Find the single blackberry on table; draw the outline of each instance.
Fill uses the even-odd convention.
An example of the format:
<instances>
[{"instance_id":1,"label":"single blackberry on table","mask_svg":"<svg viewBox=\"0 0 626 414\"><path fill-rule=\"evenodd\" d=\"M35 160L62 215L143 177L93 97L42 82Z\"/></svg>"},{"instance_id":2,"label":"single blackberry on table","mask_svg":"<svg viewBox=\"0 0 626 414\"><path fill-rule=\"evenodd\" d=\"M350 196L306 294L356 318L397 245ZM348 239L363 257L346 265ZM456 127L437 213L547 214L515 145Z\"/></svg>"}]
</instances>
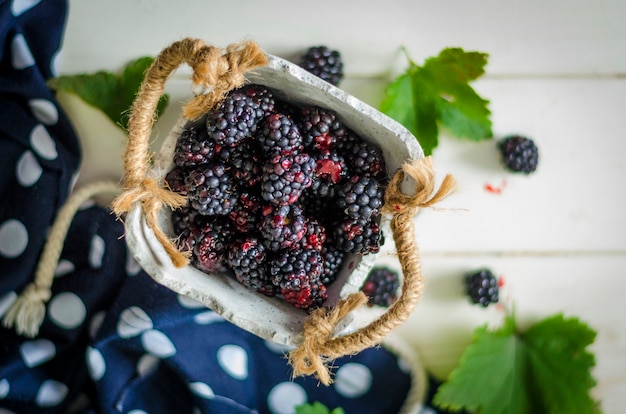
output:
<instances>
[{"instance_id":1,"label":"single blackberry on table","mask_svg":"<svg viewBox=\"0 0 626 414\"><path fill-rule=\"evenodd\" d=\"M297 118L297 123L300 129L304 146L308 150L330 150L336 145L338 141L341 141L346 133L346 129L341 122L337 120L336 112L331 110L314 106L304 106L299 112Z\"/></svg>"},{"instance_id":2,"label":"single blackberry on table","mask_svg":"<svg viewBox=\"0 0 626 414\"><path fill-rule=\"evenodd\" d=\"M230 93L207 114L206 125L209 138L219 145L230 146L234 146L243 140L253 135L256 130L258 122L264 115L263 111L257 103L250 97L243 93L234 91Z\"/></svg>"},{"instance_id":3,"label":"single blackberry on table","mask_svg":"<svg viewBox=\"0 0 626 414\"><path fill-rule=\"evenodd\" d=\"M276 252L285 249L297 248L301 240L306 233L306 219L301 208L295 204L280 206L266 205L262 210L262 216L259 230L266 248L271 251Z\"/></svg>"},{"instance_id":4,"label":"single blackberry on table","mask_svg":"<svg viewBox=\"0 0 626 414\"><path fill-rule=\"evenodd\" d=\"M315 162L307 153L299 153L286 156L276 155L263 166L263 171L261 181L261 194L262 198L272 204L281 205L291 204L297 201L303 190L310 186L312 182L313 173Z\"/></svg>"},{"instance_id":5,"label":"single blackberry on table","mask_svg":"<svg viewBox=\"0 0 626 414\"><path fill-rule=\"evenodd\" d=\"M337 190L337 206L344 211L344 213L353 218L359 218L368 219L374 215L378 214L383 204L384 193L383 188L375 178L366 176L353 176L349 181L341 185Z\"/></svg>"},{"instance_id":6,"label":"single blackberry on table","mask_svg":"<svg viewBox=\"0 0 626 414\"><path fill-rule=\"evenodd\" d=\"M253 192L247 191L242 191L238 197L238 201L228 215L237 230L242 233L257 233L261 221L261 216L262 208L264 204L259 196Z\"/></svg>"},{"instance_id":7,"label":"single blackberry on table","mask_svg":"<svg viewBox=\"0 0 626 414\"><path fill-rule=\"evenodd\" d=\"M199 126L191 126L183 130L177 140L174 152L174 162L177 166L182 167L194 166L205 163L212 159L216 152L216 146L215 141L209 138L206 128L201 125Z\"/></svg>"},{"instance_id":8,"label":"single blackberry on table","mask_svg":"<svg viewBox=\"0 0 626 414\"><path fill-rule=\"evenodd\" d=\"M188 187L188 198L192 207L202 214L207 215L224 215L229 213L237 201L237 190L231 176L227 174L227 169L225 165L221 163L210 163L198 167L190 172L185 182Z\"/></svg>"},{"instance_id":9,"label":"single blackberry on table","mask_svg":"<svg viewBox=\"0 0 626 414\"><path fill-rule=\"evenodd\" d=\"M499 291L498 280L489 269L481 269L466 273L465 277L465 282L466 292L473 303L483 305L481 306L486 307L493 303L497 303L499 299Z\"/></svg>"},{"instance_id":10,"label":"single blackberry on table","mask_svg":"<svg viewBox=\"0 0 626 414\"><path fill-rule=\"evenodd\" d=\"M324 245L321 253L323 260L323 269L320 278L321 281L326 287L333 283L336 279L343 263L346 253L333 247L329 247L328 245Z\"/></svg>"},{"instance_id":11,"label":"single blackberry on table","mask_svg":"<svg viewBox=\"0 0 626 414\"><path fill-rule=\"evenodd\" d=\"M276 101L271 90L266 87L262 85L256 84L248 84L236 90L234 90L242 93L251 98L253 102L257 104L262 110L266 115L275 111Z\"/></svg>"},{"instance_id":12,"label":"single blackberry on table","mask_svg":"<svg viewBox=\"0 0 626 414\"><path fill-rule=\"evenodd\" d=\"M164 180L167 185L172 191L182 195L187 195L188 190L188 186L185 182L185 178L187 175L187 170L181 167L175 166L172 170L167 173Z\"/></svg>"},{"instance_id":13,"label":"single blackberry on table","mask_svg":"<svg viewBox=\"0 0 626 414\"><path fill-rule=\"evenodd\" d=\"M298 65L309 72L334 85L338 85L343 78L343 62L340 52L336 50L332 50L326 46L320 45L321 46L310 47L302 57Z\"/></svg>"},{"instance_id":14,"label":"single blackberry on table","mask_svg":"<svg viewBox=\"0 0 626 414\"><path fill-rule=\"evenodd\" d=\"M279 113L272 113L267 116L260 122L255 138L260 143L263 150L271 156L275 154L286 155L292 154L303 150L303 141L298 126L293 122L291 118L286 115Z\"/></svg>"},{"instance_id":15,"label":"single blackberry on table","mask_svg":"<svg viewBox=\"0 0 626 414\"><path fill-rule=\"evenodd\" d=\"M295 289L294 283L298 284L302 282L306 279L310 282L319 278L323 270L323 260L319 251L309 248L302 248L300 249L287 250L278 254L269 264L269 271L271 275L273 284L281 289ZM304 275L305 279L300 278Z\"/></svg>"},{"instance_id":16,"label":"single blackberry on table","mask_svg":"<svg viewBox=\"0 0 626 414\"><path fill-rule=\"evenodd\" d=\"M380 215L376 215L369 219L347 217L334 224L331 240L340 251L347 253L353 253L363 255L379 252L381 246L384 242L384 236L379 226Z\"/></svg>"},{"instance_id":17,"label":"single blackberry on table","mask_svg":"<svg viewBox=\"0 0 626 414\"><path fill-rule=\"evenodd\" d=\"M539 157L538 148L532 139L518 135L511 135L498 142L498 146L503 164L509 170L513 172L519 172L525 174L529 174L535 171L538 165Z\"/></svg>"},{"instance_id":18,"label":"single blackberry on table","mask_svg":"<svg viewBox=\"0 0 626 414\"><path fill-rule=\"evenodd\" d=\"M398 291L400 287L400 280L399 275L396 271L384 266L374 266L369 272L364 283L360 289L368 298L368 306L376 306L388 307L396 301L398 296Z\"/></svg>"},{"instance_id":19,"label":"single blackberry on table","mask_svg":"<svg viewBox=\"0 0 626 414\"><path fill-rule=\"evenodd\" d=\"M347 176L348 169L343 157L331 150L324 150L316 152L312 155L315 160L315 166L311 188L312 192L318 196L323 197L331 198L335 197L336 188Z\"/></svg>"},{"instance_id":20,"label":"single blackberry on table","mask_svg":"<svg viewBox=\"0 0 626 414\"><path fill-rule=\"evenodd\" d=\"M267 285L269 281L267 270L265 265L266 257L266 249L257 237L249 236L242 236L233 242L228 249L227 263L233 271L237 280L246 287L256 290L262 289L263 293L272 295L275 290L267 291Z\"/></svg>"}]
</instances>

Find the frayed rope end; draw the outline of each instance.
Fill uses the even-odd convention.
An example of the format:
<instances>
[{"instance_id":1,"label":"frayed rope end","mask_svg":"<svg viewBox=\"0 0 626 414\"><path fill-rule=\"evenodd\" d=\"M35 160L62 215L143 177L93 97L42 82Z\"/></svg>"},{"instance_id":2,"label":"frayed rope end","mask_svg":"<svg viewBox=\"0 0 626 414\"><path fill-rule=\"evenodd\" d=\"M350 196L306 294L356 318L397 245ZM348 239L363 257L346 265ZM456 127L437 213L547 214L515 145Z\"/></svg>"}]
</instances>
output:
<instances>
[{"instance_id":1,"label":"frayed rope end","mask_svg":"<svg viewBox=\"0 0 626 414\"><path fill-rule=\"evenodd\" d=\"M7 328L14 328L18 334L28 337L34 337L39 333L39 329L44 319L46 310L45 303L51 298L51 293L49 289L41 288L35 284L31 283L20 295L11 306L3 318L3 325Z\"/></svg>"}]
</instances>

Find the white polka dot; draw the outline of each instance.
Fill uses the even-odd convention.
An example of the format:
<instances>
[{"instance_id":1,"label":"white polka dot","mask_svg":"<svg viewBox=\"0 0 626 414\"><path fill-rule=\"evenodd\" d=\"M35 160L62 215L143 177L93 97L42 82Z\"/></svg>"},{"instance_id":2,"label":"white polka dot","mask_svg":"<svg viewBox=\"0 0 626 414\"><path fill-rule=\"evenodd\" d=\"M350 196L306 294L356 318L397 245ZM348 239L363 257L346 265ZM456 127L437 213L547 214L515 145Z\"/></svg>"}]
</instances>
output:
<instances>
[{"instance_id":1,"label":"white polka dot","mask_svg":"<svg viewBox=\"0 0 626 414\"><path fill-rule=\"evenodd\" d=\"M13 37L11 44L12 62L13 67L18 70L26 68L35 64L35 60L23 35L22 34L18 34Z\"/></svg>"},{"instance_id":2,"label":"white polka dot","mask_svg":"<svg viewBox=\"0 0 626 414\"><path fill-rule=\"evenodd\" d=\"M57 50L53 55L50 62L50 71L52 76L55 77L59 73L59 69L61 66L61 62L62 50Z\"/></svg>"},{"instance_id":3,"label":"white polka dot","mask_svg":"<svg viewBox=\"0 0 626 414\"><path fill-rule=\"evenodd\" d=\"M57 109L54 103L49 100L43 99L31 99L28 103L32 113L38 121L46 125L53 125L57 123L59 114Z\"/></svg>"},{"instance_id":4,"label":"white polka dot","mask_svg":"<svg viewBox=\"0 0 626 414\"><path fill-rule=\"evenodd\" d=\"M38 406L43 407L50 407L55 406L62 402L65 398L68 391L68 387L64 384L60 382L53 380L45 380L39 389L35 398L35 402Z\"/></svg>"},{"instance_id":5,"label":"white polka dot","mask_svg":"<svg viewBox=\"0 0 626 414\"><path fill-rule=\"evenodd\" d=\"M199 313L194 316L194 322L200 325L206 325L214 323L224 322L225 321L223 317L213 311L208 311Z\"/></svg>"},{"instance_id":6,"label":"white polka dot","mask_svg":"<svg viewBox=\"0 0 626 414\"><path fill-rule=\"evenodd\" d=\"M21 255L28 245L28 233L24 225L19 221L15 219L9 219L0 226L0 254L9 258L13 258Z\"/></svg>"},{"instance_id":7,"label":"white polka dot","mask_svg":"<svg viewBox=\"0 0 626 414\"><path fill-rule=\"evenodd\" d=\"M75 269L75 265L70 261L65 259L61 259L58 263L54 273L54 277L57 278L64 276L74 271Z\"/></svg>"},{"instance_id":8,"label":"white polka dot","mask_svg":"<svg viewBox=\"0 0 626 414\"><path fill-rule=\"evenodd\" d=\"M126 272L128 276L134 276L138 274L141 270L141 268L139 264L131 254L129 253L127 256L125 267Z\"/></svg>"},{"instance_id":9,"label":"white polka dot","mask_svg":"<svg viewBox=\"0 0 626 414\"><path fill-rule=\"evenodd\" d=\"M348 363L344 365L337 371L334 386L337 392L341 395L347 398L356 398L362 396L370 390L372 383L372 374L369 368L359 363Z\"/></svg>"},{"instance_id":10,"label":"white polka dot","mask_svg":"<svg viewBox=\"0 0 626 414\"><path fill-rule=\"evenodd\" d=\"M0 414L16 414L15 412L4 408L0 408Z\"/></svg>"},{"instance_id":11,"label":"white polka dot","mask_svg":"<svg viewBox=\"0 0 626 414\"><path fill-rule=\"evenodd\" d=\"M2 317L9 309L17 298L18 296L16 292L10 291L0 298L0 317Z\"/></svg>"},{"instance_id":12,"label":"white polka dot","mask_svg":"<svg viewBox=\"0 0 626 414\"><path fill-rule=\"evenodd\" d=\"M295 346L281 344L269 341L265 340L267 341L264 341L266 347L271 351L277 354L281 355L287 353L295 348Z\"/></svg>"},{"instance_id":13,"label":"white polka dot","mask_svg":"<svg viewBox=\"0 0 626 414\"><path fill-rule=\"evenodd\" d=\"M117 333L122 338L127 338L138 335L142 332L146 330L152 329L153 326L151 318L139 307L134 306L126 309L120 314L120 318L117 327Z\"/></svg>"},{"instance_id":14,"label":"white polka dot","mask_svg":"<svg viewBox=\"0 0 626 414\"><path fill-rule=\"evenodd\" d=\"M17 182L24 187L29 187L36 183L42 175L43 170L33 153L29 150L26 150L17 162L16 171Z\"/></svg>"},{"instance_id":15,"label":"white polka dot","mask_svg":"<svg viewBox=\"0 0 626 414\"><path fill-rule=\"evenodd\" d=\"M104 375L106 371L106 363L102 353L98 350L89 346L88 345L86 355L88 372L92 380L97 381L101 379Z\"/></svg>"},{"instance_id":16,"label":"white polka dot","mask_svg":"<svg viewBox=\"0 0 626 414\"><path fill-rule=\"evenodd\" d=\"M0 399L3 399L7 397L9 393L10 389L10 385L7 379L5 378L4 378L0 380Z\"/></svg>"},{"instance_id":17,"label":"white polka dot","mask_svg":"<svg viewBox=\"0 0 626 414\"><path fill-rule=\"evenodd\" d=\"M69 292L66 292L55 295L51 300L48 309L49 315L52 321L62 328L71 329L78 327L84 322L86 315L86 309L84 303L76 294Z\"/></svg>"},{"instance_id":18,"label":"white polka dot","mask_svg":"<svg viewBox=\"0 0 626 414\"><path fill-rule=\"evenodd\" d=\"M267 399L267 405L273 414L291 414L295 413L295 407L304 404L309 400L305 390L298 384L291 382L282 382L273 387L269 393Z\"/></svg>"},{"instance_id":19,"label":"white polka dot","mask_svg":"<svg viewBox=\"0 0 626 414\"><path fill-rule=\"evenodd\" d=\"M56 348L52 341L45 339L37 339L24 342L20 345L19 349L22 359L27 367L31 368L42 364L52 359L56 354Z\"/></svg>"},{"instance_id":20,"label":"white polka dot","mask_svg":"<svg viewBox=\"0 0 626 414\"><path fill-rule=\"evenodd\" d=\"M98 235L94 235L91 240L90 246L89 257L89 262L92 267L96 269L102 267L102 261L105 251L105 243L103 239Z\"/></svg>"},{"instance_id":21,"label":"white polka dot","mask_svg":"<svg viewBox=\"0 0 626 414\"><path fill-rule=\"evenodd\" d=\"M224 345L218 349L217 356L218 363L227 374L236 379L242 380L248 378L248 354L243 348L237 345L230 344Z\"/></svg>"},{"instance_id":22,"label":"white polka dot","mask_svg":"<svg viewBox=\"0 0 626 414\"><path fill-rule=\"evenodd\" d=\"M18 16L27 11L39 3L42 0L13 0L11 6L11 12L14 16Z\"/></svg>"},{"instance_id":23,"label":"white polka dot","mask_svg":"<svg viewBox=\"0 0 626 414\"><path fill-rule=\"evenodd\" d=\"M136 370L137 368L137 373L141 376L143 376L150 372L154 371L158 365L160 360L153 355L149 354L145 354L138 360Z\"/></svg>"},{"instance_id":24,"label":"white polka dot","mask_svg":"<svg viewBox=\"0 0 626 414\"><path fill-rule=\"evenodd\" d=\"M140 409L134 409L130 411L129 410L127 414L149 414L145 411Z\"/></svg>"},{"instance_id":25,"label":"white polka dot","mask_svg":"<svg viewBox=\"0 0 626 414\"><path fill-rule=\"evenodd\" d=\"M207 308L203 304L185 295L178 294L177 296L177 300L179 304L183 307L190 309L192 309Z\"/></svg>"},{"instance_id":26,"label":"white polka dot","mask_svg":"<svg viewBox=\"0 0 626 414\"><path fill-rule=\"evenodd\" d=\"M205 383L201 382L196 382L188 384L192 393L202 398L210 399L216 396L210 386Z\"/></svg>"},{"instance_id":27,"label":"white polka dot","mask_svg":"<svg viewBox=\"0 0 626 414\"><path fill-rule=\"evenodd\" d=\"M99 331L106 316L106 312L104 311L99 311L93 315L89 324L89 334L92 339L96 338L97 335Z\"/></svg>"},{"instance_id":28,"label":"white polka dot","mask_svg":"<svg viewBox=\"0 0 626 414\"><path fill-rule=\"evenodd\" d=\"M176 348L169 338L161 332L156 330L148 330L141 335L141 342L145 351L160 358L167 358L176 354Z\"/></svg>"},{"instance_id":29,"label":"white polka dot","mask_svg":"<svg viewBox=\"0 0 626 414\"><path fill-rule=\"evenodd\" d=\"M50 135L45 126L39 124L34 127L30 135L30 143L32 147L41 157L45 159L50 160L57 158L58 154L55 142Z\"/></svg>"}]
</instances>

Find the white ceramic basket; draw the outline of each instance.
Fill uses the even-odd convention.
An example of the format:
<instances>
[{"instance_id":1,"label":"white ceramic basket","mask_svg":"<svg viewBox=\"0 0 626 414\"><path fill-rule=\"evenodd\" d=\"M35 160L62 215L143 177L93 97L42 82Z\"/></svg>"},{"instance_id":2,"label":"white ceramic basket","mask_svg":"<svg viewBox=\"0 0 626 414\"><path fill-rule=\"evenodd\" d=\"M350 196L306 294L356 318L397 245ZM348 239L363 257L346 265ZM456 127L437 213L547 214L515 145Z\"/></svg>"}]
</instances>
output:
<instances>
[{"instance_id":1,"label":"white ceramic basket","mask_svg":"<svg viewBox=\"0 0 626 414\"><path fill-rule=\"evenodd\" d=\"M155 237L153 231L146 223L140 204L136 203L126 216L126 239L131 252L140 265L154 280L178 293L189 297L205 305L236 325L269 341L287 345L297 345L303 340L301 336L303 325L308 315L305 311L295 308L281 299L267 297L243 286L231 275L222 273L206 274L190 265L180 268L174 266L163 247ZM307 72L296 65L278 57L267 55L268 64L245 73L248 83L260 84L272 88L280 99L299 105L313 105L330 109L336 112L339 120L366 140L375 144L382 149L388 173L391 177L407 160L424 158L423 152L415 137L401 125L353 96ZM376 258L376 253L363 256L352 256L346 259L337 280L328 288L328 299L325 306L332 306L339 300L359 290ZM181 118L166 138L159 154L155 157L151 175L163 184L165 174L173 168L173 154L177 138L188 121ZM357 318L348 317L335 329L337 333L359 328L349 323L358 319L359 325L366 324L378 315L365 312ZM172 210L163 208L159 217L161 228L170 236L174 237L170 218ZM401 186L403 194L415 194L417 184L408 176ZM385 234L388 243L391 235Z\"/></svg>"}]
</instances>

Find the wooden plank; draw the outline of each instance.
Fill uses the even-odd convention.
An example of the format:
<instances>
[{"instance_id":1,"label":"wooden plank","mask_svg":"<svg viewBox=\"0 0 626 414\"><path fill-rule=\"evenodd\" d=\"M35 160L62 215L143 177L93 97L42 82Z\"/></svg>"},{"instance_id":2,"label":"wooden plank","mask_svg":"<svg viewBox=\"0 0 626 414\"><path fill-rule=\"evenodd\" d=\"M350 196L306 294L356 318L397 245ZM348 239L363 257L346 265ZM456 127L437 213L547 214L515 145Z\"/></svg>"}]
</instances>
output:
<instances>
[{"instance_id":1,"label":"wooden plank","mask_svg":"<svg viewBox=\"0 0 626 414\"><path fill-rule=\"evenodd\" d=\"M320 0L315 3L315 13L308 14L307 8L285 1L243 2L190 0L184 4L163 0L141 2L84 0L71 2L61 68L62 72L87 71L117 68L138 56L153 55L171 42L186 36L199 37L221 47L247 37L256 40L269 52L283 56L297 55L307 47L317 44L326 44L341 51L345 59L347 71L352 74L367 75L386 73L400 62L406 63L400 49L404 45L417 62L436 54L444 47L456 46L489 53L491 57L489 72L496 74L613 74L626 72L626 55L620 52L626 44L626 3L620 0L562 0L547 2L537 0L522 2L483 0L470 2L459 0L443 2L432 0L389 0L379 7L361 7L359 3Z\"/></svg>"}]
</instances>

